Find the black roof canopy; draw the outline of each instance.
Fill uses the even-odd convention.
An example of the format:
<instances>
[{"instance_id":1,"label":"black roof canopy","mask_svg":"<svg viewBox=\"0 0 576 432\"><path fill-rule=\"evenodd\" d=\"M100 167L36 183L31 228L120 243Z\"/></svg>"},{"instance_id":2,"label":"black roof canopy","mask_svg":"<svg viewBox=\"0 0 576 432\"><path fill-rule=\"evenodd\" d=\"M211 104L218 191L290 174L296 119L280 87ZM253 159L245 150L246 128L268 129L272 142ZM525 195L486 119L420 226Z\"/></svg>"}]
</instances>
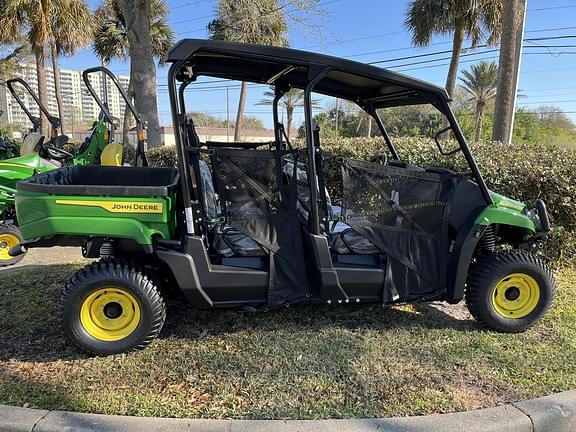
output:
<instances>
[{"instance_id":1,"label":"black roof canopy","mask_svg":"<svg viewBox=\"0 0 576 432\"><path fill-rule=\"evenodd\" d=\"M316 84L313 91L330 96L352 100L363 105L371 105L376 108L425 103L433 103L441 99L448 100L448 95L443 88L385 69L336 57L287 48L209 40L193 39L184 39L175 45L168 55L167 62L175 63L182 62L191 68L193 76L207 76L258 83L267 83L288 89L292 87L304 89L313 78L322 70L330 68L329 72ZM176 77L181 80L187 79L184 70Z\"/></svg>"}]
</instances>

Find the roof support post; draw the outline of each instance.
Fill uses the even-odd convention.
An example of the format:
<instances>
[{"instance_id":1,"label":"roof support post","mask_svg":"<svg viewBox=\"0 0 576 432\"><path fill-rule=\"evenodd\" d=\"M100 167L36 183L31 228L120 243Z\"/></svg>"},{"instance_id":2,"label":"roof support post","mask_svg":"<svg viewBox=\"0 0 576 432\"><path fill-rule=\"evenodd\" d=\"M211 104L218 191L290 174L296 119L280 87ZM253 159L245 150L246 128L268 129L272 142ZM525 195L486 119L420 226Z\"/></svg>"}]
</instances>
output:
<instances>
[{"instance_id":1,"label":"roof support post","mask_svg":"<svg viewBox=\"0 0 576 432\"><path fill-rule=\"evenodd\" d=\"M183 100L179 96L176 85L176 76L178 72L184 65L186 61L181 61L171 65L168 74L168 86L173 125L175 134L175 140L179 171L181 178L182 197L184 208L186 224L186 229L188 234L194 234L195 230L191 195L193 187L190 170L189 171L187 149L185 145L187 138L184 130L186 117L185 109L182 105Z\"/></svg>"},{"instance_id":2,"label":"roof support post","mask_svg":"<svg viewBox=\"0 0 576 432\"><path fill-rule=\"evenodd\" d=\"M400 160L400 157L394 145L391 140L390 136L377 111L373 106L369 106L364 108L368 114L370 114L374 119L379 129L380 130L388 148L392 156L396 160Z\"/></svg>"},{"instance_id":3,"label":"roof support post","mask_svg":"<svg viewBox=\"0 0 576 432\"><path fill-rule=\"evenodd\" d=\"M441 98L439 104L434 104L439 108L440 112L444 113L452 131L453 132L461 150L473 174L475 180L478 185L483 196L487 204L492 204L493 202L486 184L472 153L453 113L447 100Z\"/></svg>"},{"instance_id":4,"label":"roof support post","mask_svg":"<svg viewBox=\"0 0 576 432\"><path fill-rule=\"evenodd\" d=\"M315 143L312 110L311 94L316 84L325 77L327 73L331 71L333 67L320 67L315 65L311 65L308 70L308 84L304 92L304 103L306 134L306 139L308 155L308 172L310 187L310 209L309 228L312 234L316 235L320 234L320 226L318 204L318 186L316 160L316 152L320 150L319 143Z\"/></svg>"},{"instance_id":5,"label":"roof support post","mask_svg":"<svg viewBox=\"0 0 576 432\"><path fill-rule=\"evenodd\" d=\"M281 147L282 138L280 129L279 124L278 105L279 101L283 96L286 93L275 85L275 95L273 101L273 115L274 129L274 133L277 149L281 150L280 145Z\"/></svg>"}]
</instances>

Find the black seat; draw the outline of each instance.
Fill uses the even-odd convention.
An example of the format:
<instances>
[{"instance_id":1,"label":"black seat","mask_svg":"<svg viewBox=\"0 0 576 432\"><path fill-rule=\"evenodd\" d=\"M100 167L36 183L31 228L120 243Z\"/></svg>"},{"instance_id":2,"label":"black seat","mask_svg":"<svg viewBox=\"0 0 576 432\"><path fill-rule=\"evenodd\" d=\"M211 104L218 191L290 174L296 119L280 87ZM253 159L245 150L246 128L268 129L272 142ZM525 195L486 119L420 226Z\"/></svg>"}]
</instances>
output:
<instances>
[{"instance_id":1,"label":"black seat","mask_svg":"<svg viewBox=\"0 0 576 432\"><path fill-rule=\"evenodd\" d=\"M219 222L213 222L211 228L213 236L212 246L217 253L225 258L237 256L244 257L250 257L267 256L267 251L251 238L242 233L237 229L228 224ZM204 193L204 206L207 217L213 221L217 221L219 217L219 208L215 191L211 172L206 162L200 160L199 163L202 182L202 186ZM242 212L254 212L260 210L254 207L248 207Z\"/></svg>"},{"instance_id":2,"label":"black seat","mask_svg":"<svg viewBox=\"0 0 576 432\"><path fill-rule=\"evenodd\" d=\"M356 231L349 225L339 220L338 222L330 224L330 229L327 236L331 250L337 254L342 255L354 254L365 255L378 254L379 250L371 242ZM296 169L297 182L298 186L298 210L303 221L307 221L309 213L309 205L310 199L307 173L304 166L299 164ZM341 207L332 204L328 191L325 190L328 212L331 219L338 219L341 215ZM291 177L294 171L292 162L287 162L284 166L283 170L286 175ZM355 217L348 213L347 218Z\"/></svg>"}]
</instances>

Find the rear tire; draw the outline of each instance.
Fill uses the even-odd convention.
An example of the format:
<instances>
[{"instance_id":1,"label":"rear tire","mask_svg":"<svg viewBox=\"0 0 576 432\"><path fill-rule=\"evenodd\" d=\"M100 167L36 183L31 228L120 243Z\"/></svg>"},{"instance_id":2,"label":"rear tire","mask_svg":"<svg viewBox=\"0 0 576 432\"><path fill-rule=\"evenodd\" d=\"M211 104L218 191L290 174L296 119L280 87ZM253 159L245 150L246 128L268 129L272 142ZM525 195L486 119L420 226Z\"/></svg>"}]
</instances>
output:
<instances>
[{"instance_id":1,"label":"rear tire","mask_svg":"<svg viewBox=\"0 0 576 432\"><path fill-rule=\"evenodd\" d=\"M157 287L143 271L125 262L113 260L104 260L92 264L77 272L66 285L61 295L59 303L59 315L65 335L76 345L83 350L96 355L107 355L143 349L157 337L164 323L166 315L166 307Z\"/></svg>"},{"instance_id":2,"label":"rear tire","mask_svg":"<svg viewBox=\"0 0 576 432\"><path fill-rule=\"evenodd\" d=\"M483 326L493 330L509 333L522 332L536 324L549 310L554 302L556 294L555 280L550 270L539 257L524 251L510 251L483 256L478 258L477 262L472 265L468 277L466 291L466 303L471 314Z\"/></svg>"},{"instance_id":3,"label":"rear tire","mask_svg":"<svg viewBox=\"0 0 576 432\"><path fill-rule=\"evenodd\" d=\"M0 223L0 267L6 267L14 265L24 258L25 254L22 254L12 258L8 253L11 248L16 246L24 241L24 240L18 228L12 224Z\"/></svg>"}]
</instances>

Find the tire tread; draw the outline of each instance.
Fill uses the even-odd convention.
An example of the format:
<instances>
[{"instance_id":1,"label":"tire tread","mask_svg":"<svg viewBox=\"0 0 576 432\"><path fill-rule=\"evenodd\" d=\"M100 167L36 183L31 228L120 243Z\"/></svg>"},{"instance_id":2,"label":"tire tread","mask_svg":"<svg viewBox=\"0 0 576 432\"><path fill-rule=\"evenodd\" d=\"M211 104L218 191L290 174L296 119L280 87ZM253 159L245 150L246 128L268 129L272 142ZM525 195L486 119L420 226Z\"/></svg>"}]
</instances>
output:
<instances>
[{"instance_id":1,"label":"tire tread","mask_svg":"<svg viewBox=\"0 0 576 432\"><path fill-rule=\"evenodd\" d=\"M129 281L138 286L149 301L152 307L153 322L146 336L140 340L136 345L127 350L128 352L142 350L152 342L160 333L166 318L166 306L158 288L144 270L127 261L118 259L105 259L91 263L75 273L66 284L60 296L58 307L58 318L69 340L80 349L86 351L86 347L82 346L72 335L66 323L66 317L65 306L76 291L97 278L103 277Z\"/></svg>"}]
</instances>

